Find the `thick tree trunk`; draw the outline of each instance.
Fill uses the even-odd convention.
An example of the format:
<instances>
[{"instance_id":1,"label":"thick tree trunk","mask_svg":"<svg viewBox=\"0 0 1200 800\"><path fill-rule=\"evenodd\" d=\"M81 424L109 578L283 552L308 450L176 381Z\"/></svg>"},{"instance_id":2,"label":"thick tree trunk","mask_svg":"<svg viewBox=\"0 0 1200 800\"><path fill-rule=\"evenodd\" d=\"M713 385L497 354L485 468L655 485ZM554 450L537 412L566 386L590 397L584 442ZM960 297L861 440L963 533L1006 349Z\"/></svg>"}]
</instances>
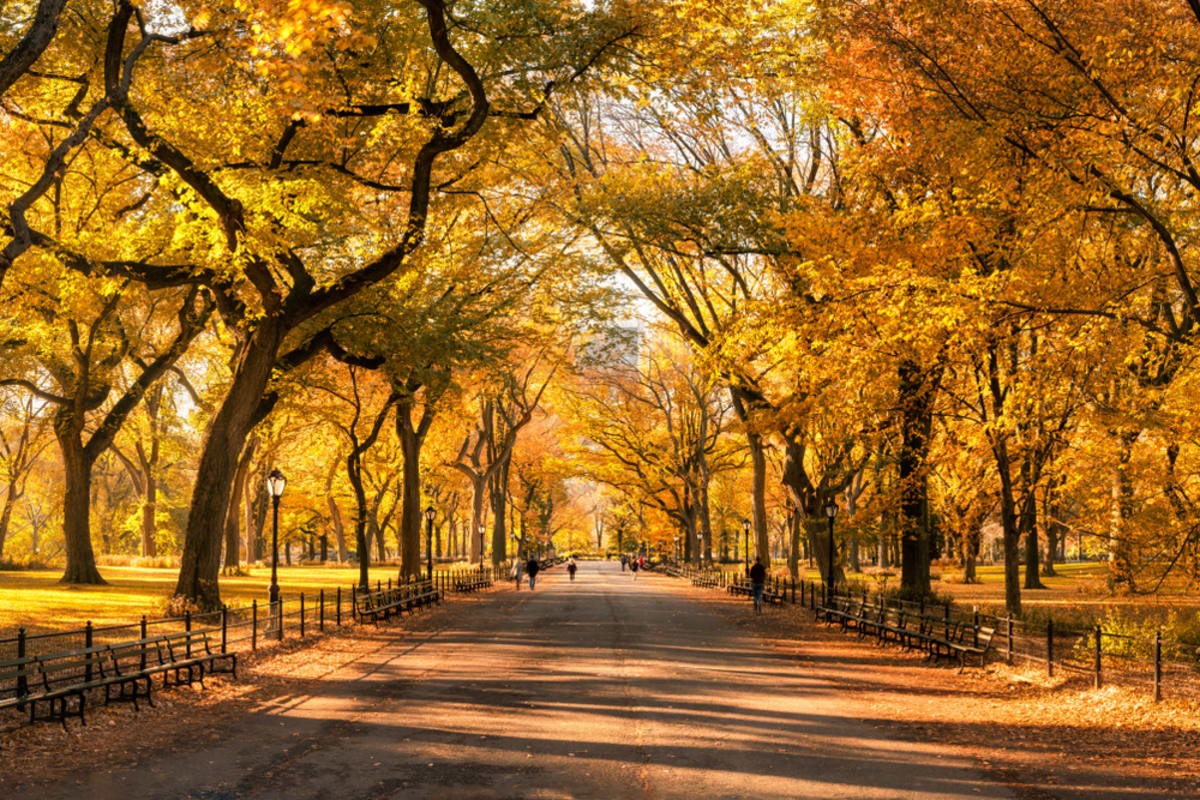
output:
<instances>
[{"instance_id":1,"label":"thick tree trunk","mask_svg":"<svg viewBox=\"0 0 1200 800\"><path fill-rule=\"evenodd\" d=\"M221 608L218 579L221 538L238 458L253 427L259 421L264 393L275 365L283 332L279 320L268 318L261 322L246 344L234 369L234 378L227 395L211 421L204 437L185 532L180 572L174 594L204 611Z\"/></svg>"},{"instance_id":2,"label":"thick tree trunk","mask_svg":"<svg viewBox=\"0 0 1200 800\"><path fill-rule=\"evenodd\" d=\"M472 485L472 519L470 531L465 532L468 539L469 562L482 564L482 551L483 538L480 532L484 529L484 506L486 498L487 480L485 474L471 477Z\"/></svg>"},{"instance_id":3,"label":"thick tree trunk","mask_svg":"<svg viewBox=\"0 0 1200 800\"><path fill-rule=\"evenodd\" d=\"M493 471L493 478L491 482L491 504L493 520L492 539L492 564L497 567L506 562L507 536L507 516L506 512L508 499L511 458L511 450L506 455L502 456L500 462Z\"/></svg>"},{"instance_id":4,"label":"thick tree trunk","mask_svg":"<svg viewBox=\"0 0 1200 800\"><path fill-rule=\"evenodd\" d=\"M819 572L823 583L828 584L829 580L829 530L828 519L823 516L812 515L804 518L802 522L805 531L809 555ZM845 575L835 536L834 545L833 582L840 592L845 589Z\"/></svg>"},{"instance_id":5,"label":"thick tree trunk","mask_svg":"<svg viewBox=\"0 0 1200 800\"><path fill-rule=\"evenodd\" d=\"M698 507L700 534L703 544L702 556L706 564L711 564L713 560L713 540L710 505L709 488L709 476L706 469L701 476L699 490Z\"/></svg>"},{"instance_id":6,"label":"thick tree trunk","mask_svg":"<svg viewBox=\"0 0 1200 800\"><path fill-rule=\"evenodd\" d=\"M925 469L932 423L932 395L931 378L915 361L905 360L899 364L899 402L901 417L901 447L898 457L898 477L900 482L899 529L901 544L901 587L909 596L923 596L929 593L927 506L927 483Z\"/></svg>"},{"instance_id":7,"label":"thick tree trunk","mask_svg":"<svg viewBox=\"0 0 1200 800\"><path fill-rule=\"evenodd\" d=\"M1009 615L1018 616L1021 612L1021 595L1019 565L1019 552L1020 534L1010 469L1011 465L1009 460L1006 439L1000 438L993 447L999 473L1001 487L1000 498L1004 561L1006 610Z\"/></svg>"},{"instance_id":8,"label":"thick tree trunk","mask_svg":"<svg viewBox=\"0 0 1200 800\"><path fill-rule=\"evenodd\" d=\"M787 527L788 527L790 544L788 558L788 568L791 579L796 582L800 577L799 566L801 547L800 543L801 537L801 516L793 509L789 509Z\"/></svg>"},{"instance_id":9,"label":"thick tree trunk","mask_svg":"<svg viewBox=\"0 0 1200 800\"><path fill-rule=\"evenodd\" d=\"M423 439L411 423L412 401L410 397L402 397L398 403L396 428L401 447L403 463L401 491L402 499L400 526L401 575L417 576L421 573L420 550L421 523L422 519L420 477L420 456Z\"/></svg>"},{"instance_id":10,"label":"thick tree trunk","mask_svg":"<svg viewBox=\"0 0 1200 800\"><path fill-rule=\"evenodd\" d=\"M11 522L11 515L17 498L15 484L15 482L9 485L6 491L4 504L2 510L0 510L0 561L3 561L5 544Z\"/></svg>"},{"instance_id":11,"label":"thick tree trunk","mask_svg":"<svg viewBox=\"0 0 1200 800\"><path fill-rule=\"evenodd\" d=\"M106 584L96 566L94 552L90 537L90 516L91 466L78 439L79 433L67 418L69 412L58 413L55 424L62 455L65 487L63 511L63 523L66 555L67 559L66 568L60 582L70 584Z\"/></svg>"}]
</instances>

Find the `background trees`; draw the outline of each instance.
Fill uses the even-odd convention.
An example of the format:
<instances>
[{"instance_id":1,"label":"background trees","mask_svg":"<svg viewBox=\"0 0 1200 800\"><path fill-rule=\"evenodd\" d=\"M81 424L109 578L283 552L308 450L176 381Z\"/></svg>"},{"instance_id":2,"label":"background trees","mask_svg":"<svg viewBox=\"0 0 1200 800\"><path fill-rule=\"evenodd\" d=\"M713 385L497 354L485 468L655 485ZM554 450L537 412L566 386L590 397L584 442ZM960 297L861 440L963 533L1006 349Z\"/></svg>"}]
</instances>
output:
<instances>
[{"instance_id":1,"label":"background trees","mask_svg":"<svg viewBox=\"0 0 1200 800\"><path fill-rule=\"evenodd\" d=\"M332 543L338 558L396 559L404 576L420 572L423 507L435 506L436 550L459 559L506 561L511 546L640 546L703 561L739 551L742 518L752 521L755 555L828 569L823 506L835 498L845 510L834 575L898 566L904 591L929 592L932 561L953 556L972 581L987 530L1000 531L1009 610L1017 611L1070 539L1087 555L1106 558L1113 591L1148 591L1174 579L1200 581L1196 416L1195 95L1200 18L1189 3L1138 0L1105 10L1057 0L901 0L805 4L587 3L559 0L446 8L444 3L148 4L29 3L0 11L0 248L3 500L0 542L9 558L65 554L66 580L99 580L92 539L104 550L180 559L180 604L219 603L219 572L259 558L266 471L285 463L297 498L286 522L299 541Z\"/></svg>"}]
</instances>

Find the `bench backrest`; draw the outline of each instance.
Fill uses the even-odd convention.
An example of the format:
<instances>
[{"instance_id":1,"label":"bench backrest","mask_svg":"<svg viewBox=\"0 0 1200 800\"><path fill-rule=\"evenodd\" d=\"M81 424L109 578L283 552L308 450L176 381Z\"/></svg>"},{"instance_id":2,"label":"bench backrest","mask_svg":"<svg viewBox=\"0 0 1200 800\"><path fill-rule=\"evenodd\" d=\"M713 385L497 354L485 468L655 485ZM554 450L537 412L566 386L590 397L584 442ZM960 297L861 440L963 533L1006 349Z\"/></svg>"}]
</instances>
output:
<instances>
[{"instance_id":1,"label":"bench backrest","mask_svg":"<svg viewBox=\"0 0 1200 800\"><path fill-rule=\"evenodd\" d=\"M208 632L203 630L171 634L161 637L166 646L169 662L178 662L199 654L195 650L202 649L204 654L211 655Z\"/></svg>"},{"instance_id":2,"label":"bench backrest","mask_svg":"<svg viewBox=\"0 0 1200 800\"><path fill-rule=\"evenodd\" d=\"M982 626L977 629L975 642L977 646L983 646L985 649L989 647L996 631L994 627Z\"/></svg>"},{"instance_id":3,"label":"bench backrest","mask_svg":"<svg viewBox=\"0 0 1200 800\"><path fill-rule=\"evenodd\" d=\"M145 668L160 666L170 661L165 648L166 643L164 637L150 637L145 639L114 643L108 647L114 669L118 675L126 675L135 673Z\"/></svg>"},{"instance_id":4,"label":"bench backrest","mask_svg":"<svg viewBox=\"0 0 1200 800\"><path fill-rule=\"evenodd\" d=\"M17 695L20 687L26 688L37 679L37 663L35 657L29 656L0 662L0 696Z\"/></svg>"},{"instance_id":5,"label":"bench backrest","mask_svg":"<svg viewBox=\"0 0 1200 800\"><path fill-rule=\"evenodd\" d=\"M68 651L37 656L36 659L43 686L49 691L64 683L74 683L86 680L103 679L111 668L107 646L98 646L75 651Z\"/></svg>"}]
</instances>

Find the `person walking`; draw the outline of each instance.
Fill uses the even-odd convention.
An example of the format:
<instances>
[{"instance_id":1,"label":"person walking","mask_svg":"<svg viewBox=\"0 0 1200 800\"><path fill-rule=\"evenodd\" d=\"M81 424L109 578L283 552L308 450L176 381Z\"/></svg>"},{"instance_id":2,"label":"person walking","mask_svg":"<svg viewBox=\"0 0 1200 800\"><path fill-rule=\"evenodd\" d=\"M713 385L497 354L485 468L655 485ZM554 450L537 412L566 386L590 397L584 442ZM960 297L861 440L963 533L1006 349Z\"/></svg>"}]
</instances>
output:
<instances>
[{"instance_id":1,"label":"person walking","mask_svg":"<svg viewBox=\"0 0 1200 800\"><path fill-rule=\"evenodd\" d=\"M526 570L528 577L529 589L534 591L535 587L536 576L540 568L538 561L535 557L531 557L526 564Z\"/></svg>"},{"instance_id":2,"label":"person walking","mask_svg":"<svg viewBox=\"0 0 1200 800\"><path fill-rule=\"evenodd\" d=\"M519 592L521 583L522 573L522 564L519 554L514 558L514 562L512 567L511 576L515 581L515 590Z\"/></svg>"},{"instance_id":3,"label":"person walking","mask_svg":"<svg viewBox=\"0 0 1200 800\"><path fill-rule=\"evenodd\" d=\"M625 554L621 554L620 558L621 570L623 572L625 571L627 563L627 559Z\"/></svg>"},{"instance_id":4,"label":"person walking","mask_svg":"<svg viewBox=\"0 0 1200 800\"><path fill-rule=\"evenodd\" d=\"M763 601L763 597L765 585L766 571L759 558L756 558L754 565L750 568L749 573L750 579L752 586L754 606L755 613L761 613Z\"/></svg>"},{"instance_id":5,"label":"person walking","mask_svg":"<svg viewBox=\"0 0 1200 800\"><path fill-rule=\"evenodd\" d=\"M575 576L577 569L577 565L574 557L572 556L569 560L567 569L569 574L570 579L573 583Z\"/></svg>"},{"instance_id":6,"label":"person walking","mask_svg":"<svg viewBox=\"0 0 1200 800\"><path fill-rule=\"evenodd\" d=\"M633 579L636 580L638 571L638 563L637 559L631 558L630 561L631 570L633 574Z\"/></svg>"}]
</instances>

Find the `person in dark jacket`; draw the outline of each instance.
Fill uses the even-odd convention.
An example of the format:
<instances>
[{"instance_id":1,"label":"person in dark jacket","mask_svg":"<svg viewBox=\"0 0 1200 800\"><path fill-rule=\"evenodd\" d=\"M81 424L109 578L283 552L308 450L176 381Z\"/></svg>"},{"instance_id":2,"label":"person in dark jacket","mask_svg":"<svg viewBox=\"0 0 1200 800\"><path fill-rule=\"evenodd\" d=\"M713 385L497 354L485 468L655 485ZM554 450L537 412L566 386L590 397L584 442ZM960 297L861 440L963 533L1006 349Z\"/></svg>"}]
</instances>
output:
<instances>
[{"instance_id":1,"label":"person in dark jacket","mask_svg":"<svg viewBox=\"0 0 1200 800\"><path fill-rule=\"evenodd\" d=\"M761 613L762 608L766 574L766 569L762 564L760 559L756 558L754 564L750 569L749 574L753 592L754 609L756 613Z\"/></svg>"},{"instance_id":2,"label":"person in dark jacket","mask_svg":"<svg viewBox=\"0 0 1200 800\"><path fill-rule=\"evenodd\" d=\"M530 590L534 590L535 584L536 576L540 568L537 558L530 558L526 565L526 569L528 577L529 586Z\"/></svg>"}]
</instances>

